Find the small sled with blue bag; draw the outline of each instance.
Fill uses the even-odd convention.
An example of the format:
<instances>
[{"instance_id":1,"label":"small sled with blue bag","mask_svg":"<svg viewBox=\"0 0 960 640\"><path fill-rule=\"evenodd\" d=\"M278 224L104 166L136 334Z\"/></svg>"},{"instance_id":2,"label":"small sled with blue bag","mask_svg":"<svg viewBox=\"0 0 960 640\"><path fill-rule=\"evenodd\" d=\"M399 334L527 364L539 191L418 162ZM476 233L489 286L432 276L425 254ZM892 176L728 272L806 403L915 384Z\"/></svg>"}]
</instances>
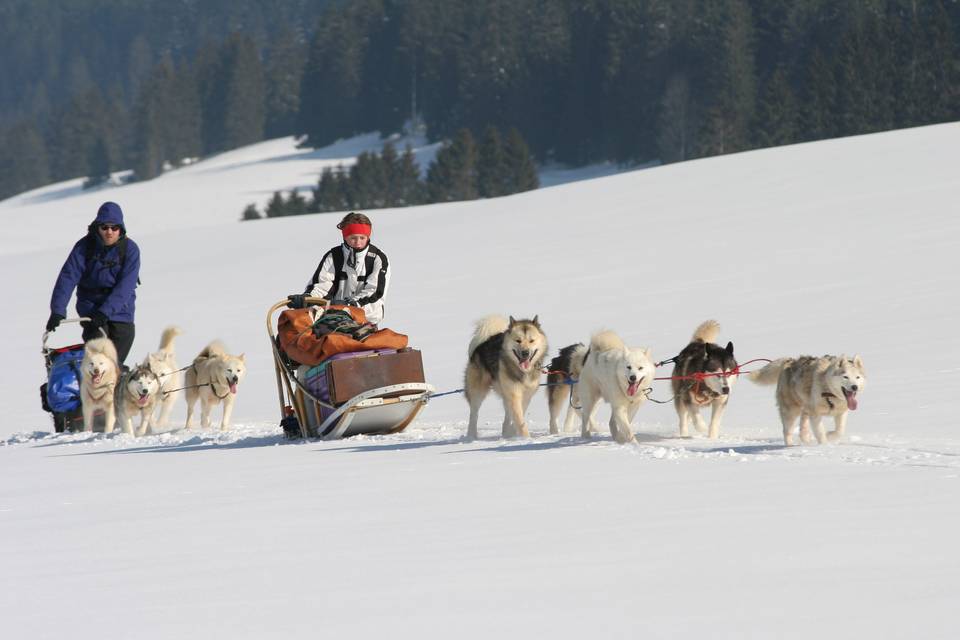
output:
<instances>
[{"instance_id":1,"label":"small sled with blue bag","mask_svg":"<svg viewBox=\"0 0 960 640\"><path fill-rule=\"evenodd\" d=\"M52 332L44 331L42 339L42 350L48 379L40 387L41 400L43 409L52 415L56 433L68 431L82 431L84 427L80 393L80 368L84 353L84 344L80 343L59 347L50 347L47 343ZM87 320L87 318L71 318L63 320L60 324L76 323Z\"/></svg>"}]
</instances>

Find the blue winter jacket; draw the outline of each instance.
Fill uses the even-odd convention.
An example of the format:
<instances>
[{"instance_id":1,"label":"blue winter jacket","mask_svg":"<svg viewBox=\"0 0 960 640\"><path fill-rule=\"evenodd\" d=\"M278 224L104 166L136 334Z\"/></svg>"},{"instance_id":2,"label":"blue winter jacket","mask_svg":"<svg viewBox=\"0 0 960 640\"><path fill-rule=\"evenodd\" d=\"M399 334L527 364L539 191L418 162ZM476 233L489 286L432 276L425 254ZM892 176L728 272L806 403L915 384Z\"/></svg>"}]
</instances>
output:
<instances>
[{"instance_id":1,"label":"blue winter jacket","mask_svg":"<svg viewBox=\"0 0 960 640\"><path fill-rule=\"evenodd\" d=\"M136 290L140 267L140 252L135 242L127 237L121 208L116 203L108 202L100 207L96 218L89 228L88 234L74 245L60 272L53 290L50 307L52 312L66 317L66 307L75 288L77 292L76 312L83 317L100 310L110 321L134 323ZM98 224L117 224L121 226L121 240L109 247L104 245L97 230ZM126 241L126 255L122 266L119 260L119 247L122 241ZM94 240L95 249L91 259L87 260L89 238Z\"/></svg>"}]
</instances>

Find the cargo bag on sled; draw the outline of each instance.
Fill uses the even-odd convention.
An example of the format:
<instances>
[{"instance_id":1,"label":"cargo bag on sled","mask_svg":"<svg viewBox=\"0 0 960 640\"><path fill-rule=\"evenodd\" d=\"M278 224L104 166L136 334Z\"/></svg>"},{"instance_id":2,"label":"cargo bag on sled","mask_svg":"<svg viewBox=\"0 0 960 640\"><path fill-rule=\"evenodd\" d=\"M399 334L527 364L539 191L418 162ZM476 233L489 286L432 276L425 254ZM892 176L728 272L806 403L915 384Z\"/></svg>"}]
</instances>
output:
<instances>
[{"instance_id":1,"label":"cargo bag on sled","mask_svg":"<svg viewBox=\"0 0 960 640\"><path fill-rule=\"evenodd\" d=\"M375 331L360 341L346 334L332 333L317 336L313 331L314 320L310 309L291 309L281 312L278 322L278 333L279 345L288 357L301 364L310 366L317 365L336 354L388 349L401 349L407 347L408 337L388 329L382 329ZM352 316L355 322L362 325L367 322L362 308L331 306L331 310L345 310Z\"/></svg>"}]
</instances>

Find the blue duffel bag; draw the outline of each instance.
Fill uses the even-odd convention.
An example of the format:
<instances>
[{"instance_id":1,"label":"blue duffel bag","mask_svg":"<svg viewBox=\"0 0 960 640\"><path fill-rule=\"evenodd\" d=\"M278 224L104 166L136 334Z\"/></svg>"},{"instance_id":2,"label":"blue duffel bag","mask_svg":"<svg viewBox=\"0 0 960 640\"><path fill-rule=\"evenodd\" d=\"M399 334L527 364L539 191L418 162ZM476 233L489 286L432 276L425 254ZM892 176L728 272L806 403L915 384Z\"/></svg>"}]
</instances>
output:
<instances>
[{"instance_id":1,"label":"blue duffel bag","mask_svg":"<svg viewBox=\"0 0 960 640\"><path fill-rule=\"evenodd\" d=\"M84 351L81 344L78 348L57 350L52 353L52 364L49 370L46 388L47 403L52 411L60 413L76 410L81 405L80 388L80 366L84 355Z\"/></svg>"}]
</instances>

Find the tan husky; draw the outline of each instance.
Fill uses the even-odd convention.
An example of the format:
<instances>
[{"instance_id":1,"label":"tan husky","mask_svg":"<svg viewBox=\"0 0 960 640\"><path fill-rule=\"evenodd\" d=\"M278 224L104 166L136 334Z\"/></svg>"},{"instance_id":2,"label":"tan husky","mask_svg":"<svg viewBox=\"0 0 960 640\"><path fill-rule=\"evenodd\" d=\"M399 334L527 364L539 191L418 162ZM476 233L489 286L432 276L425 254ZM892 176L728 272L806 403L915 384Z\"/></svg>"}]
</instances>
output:
<instances>
[{"instance_id":1,"label":"tan husky","mask_svg":"<svg viewBox=\"0 0 960 640\"><path fill-rule=\"evenodd\" d=\"M156 421L158 427L163 428L167 426L172 408L179 394L181 376L178 370L174 349L174 339L181 334L181 330L175 326L169 326L162 333L159 350L148 355L146 363L149 367L160 379L161 385L162 398L156 403L159 407L159 416Z\"/></svg>"},{"instance_id":2,"label":"tan husky","mask_svg":"<svg viewBox=\"0 0 960 640\"><path fill-rule=\"evenodd\" d=\"M187 410L186 428L191 428L194 408L198 399L201 404L201 428L209 428L211 411L218 404L223 403L223 412L220 430L228 429L239 383L244 377L246 369L245 355L236 356L228 354L221 342L215 341L203 349L194 360L191 367L187 369L185 378Z\"/></svg>"},{"instance_id":3,"label":"tan husky","mask_svg":"<svg viewBox=\"0 0 960 640\"><path fill-rule=\"evenodd\" d=\"M784 441L789 447L793 442L792 433L795 422L800 418L800 439L805 444L812 442L811 429L818 443L838 440L844 436L847 413L858 408L858 396L866 384L864 367L860 355L850 359L842 355L838 357L828 355L817 358L808 356L779 359L748 375L751 380L762 385L777 384L776 397L782 423ZM823 416L833 416L836 430L828 434L820 422Z\"/></svg>"},{"instance_id":4,"label":"tan husky","mask_svg":"<svg viewBox=\"0 0 960 640\"><path fill-rule=\"evenodd\" d=\"M468 362L465 372L465 395L470 407L470 411L467 438L477 439L479 408L492 388L502 399L505 413L502 428L502 437L520 436L529 438L529 433L525 420L526 410L539 384L542 364L548 350L547 341L536 316L531 320L506 319L500 316L489 316L478 322L468 348Z\"/></svg>"},{"instance_id":5,"label":"tan husky","mask_svg":"<svg viewBox=\"0 0 960 640\"><path fill-rule=\"evenodd\" d=\"M104 337L90 340L84 345L84 356L81 363L81 399L84 424L84 431L93 431L95 411L100 410L104 412L104 433L111 433L115 427L116 418L114 400L114 390L119 377L118 356L114 345L110 339Z\"/></svg>"}]
</instances>

